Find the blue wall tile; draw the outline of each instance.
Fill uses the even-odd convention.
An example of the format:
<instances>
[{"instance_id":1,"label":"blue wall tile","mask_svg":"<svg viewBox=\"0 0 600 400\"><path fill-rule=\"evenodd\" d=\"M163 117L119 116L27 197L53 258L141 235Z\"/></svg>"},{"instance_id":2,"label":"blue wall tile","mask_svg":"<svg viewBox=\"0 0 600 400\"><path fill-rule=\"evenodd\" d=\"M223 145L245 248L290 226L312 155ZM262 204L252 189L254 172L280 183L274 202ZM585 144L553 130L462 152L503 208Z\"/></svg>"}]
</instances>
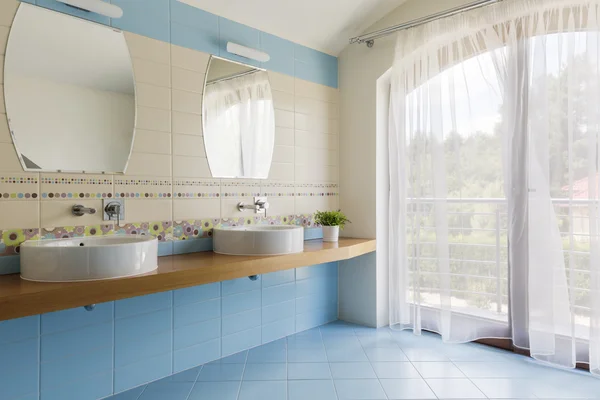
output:
<instances>
[{"instance_id":1,"label":"blue wall tile","mask_svg":"<svg viewBox=\"0 0 600 400\"><path fill-rule=\"evenodd\" d=\"M222 355L223 357L261 345L261 328L257 327L249 330L222 337Z\"/></svg>"},{"instance_id":2,"label":"blue wall tile","mask_svg":"<svg viewBox=\"0 0 600 400\"><path fill-rule=\"evenodd\" d=\"M113 321L109 321L101 324L84 327L41 336L41 362L47 362L55 359L67 357L87 352L92 348L113 348Z\"/></svg>"},{"instance_id":3,"label":"blue wall tile","mask_svg":"<svg viewBox=\"0 0 600 400\"><path fill-rule=\"evenodd\" d=\"M221 339L215 339L194 346L179 350L174 352L174 372L179 372L221 358Z\"/></svg>"},{"instance_id":4,"label":"blue wall tile","mask_svg":"<svg viewBox=\"0 0 600 400\"><path fill-rule=\"evenodd\" d=\"M168 256L173 254L173 241L167 241L165 242L159 242L158 245L158 255L159 257L164 256Z\"/></svg>"},{"instance_id":5,"label":"blue wall tile","mask_svg":"<svg viewBox=\"0 0 600 400\"><path fill-rule=\"evenodd\" d=\"M254 290L256 291L246 292L229 296L224 296L222 299L222 311L223 315L236 314L248 310L259 308L261 307L261 290Z\"/></svg>"},{"instance_id":6,"label":"blue wall tile","mask_svg":"<svg viewBox=\"0 0 600 400\"><path fill-rule=\"evenodd\" d=\"M295 315L295 300L290 301L263 307L262 310L262 323L264 324L271 323L275 321L292 317Z\"/></svg>"},{"instance_id":7,"label":"blue wall tile","mask_svg":"<svg viewBox=\"0 0 600 400\"><path fill-rule=\"evenodd\" d=\"M171 0L171 42L176 45L212 54L219 54L219 18L215 15L180 2L176 0Z\"/></svg>"},{"instance_id":8,"label":"blue wall tile","mask_svg":"<svg viewBox=\"0 0 600 400\"><path fill-rule=\"evenodd\" d=\"M113 377L112 370L93 375L86 379L77 380L72 382L68 385L50 389L46 389L42 388L40 400L82 400L86 399L93 400L102 398L111 395L113 391L112 381Z\"/></svg>"},{"instance_id":9,"label":"blue wall tile","mask_svg":"<svg viewBox=\"0 0 600 400\"><path fill-rule=\"evenodd\" d=\"M19 273L20 269L20 256L0 256L0 275L4 275L8 274Z\"/></svg>"},{"instance_id":10,"label":"blue wall tile","mask_svg":"<svg viewBox=\"0 0 600 400\"><path fill-rule=\"evenodd\" d=\"M114 391L117 393L167 376L172 373L172 353L165 354L150 358L122 367L115 368L114 383Z\"/></svg>"},{"instance_id":11,"label":"blue wall tile","mask_svg":"<svg viewBox=\"0 0 600 400\"><path fill-rule=\"evenodd\" d=\"M221 337L221 319L214 319L181 327L174 330L174 350L179 350Z\"/></svg>"},{"instance_id":12,"label":"blue wall tile","mask_svg":"<svg viewBox=\"0 0 600 400\"><path fill-rule=\"evenodd\" d=\"M295 333L295 317L279 320L262 326L262 343L268 343L281 338L291 335Z\"/></svg>"},{"instance_id":13,"label":"blue wall tile","mask_svg":"<svg viewBox=\"0 0 600 400\"><path fill-rule=\"evenodd\" d=\"M174 290L174 306L178 306L191 303L200 302L211 299L219 298L221 294L221 283L215 283L197 286L189 288Z\"/></svg>"},{"instance_id":14,"label":"blue wall tile","mask_svg":"<svg viewBox=\"0 0 600 400\"><path fill-rule=\"evenodd\" d=\"M175 308L174 311L174 327L177 328L187 325L203 321L219 318L221 315L221 298L202 302L183 305Z\"/></svg>"},{"instance_id":15,"label":"blue wall tile","mask_svg":"<svg viewBox=\"0 0 600 400\"><path fill-rule=\"evenodd\" d=\"M336 88L338 87L338 61L336 57L329 55L307 47L295 44L295 76L298 78L325 85Z\"/></svg>"},{"instance_id":16,"label":"blue wall tile","mask_svg":"<svg viewBox=\"0 0 600 400\"><path fill-rule=\"evenodd\" d=\"M79 308L36 316L0 322L0 387L6 400L23 400L32 395L35 400L41 392L41 399L93 399L124 391L178 372L273 341L296 332L316 327L337 318L337 263L331 263L310 267L267 274L255 282L245 278L99 304L91 313Z\"/></svg>"},{"instance_id":17,"label":"blue wall tile","mask_svg":"<svg viewBox=\"0 0 600 400\"><path fill-rule=\"evenodd\" d=\"M171 308L172 304L172 292L163 292L142 296L121 300L115 302L115 318L122 318L138 314L140 314L163 309Z\"/></svg>"},{"instance_id":18,"label":"blue wall tile","mask_svg":"<svg viewBox=\"0 0 600 400\"><path fill-rule=\"evenodd\" d=\"M227 296L233 294L256 290L261 288L261 278L254 281L250 280L247 276L242 278L225 281L221 282L222 288L222 295Z\"/></svg>"},{"instance_id":19,"label":"blue wall tile","mask_svg":"<svg viewBox=\"0 0 600 400\"><path fill-rule=\"evenodd\" d=\"M233 42L237 44L256 49L260 49L260 44L259 31L251 27L223 18L219 18L219 55L224 58L244 63L249 65L260 66L260 62L229 53L226 48L228 42Z\"/></svg>"},{"instance_id":20,"label":"blue wall tile","mask_svg":"<svg viewBox=\"0 0 600 400\"><path fill-rule=\"evenodd\" d=\"M258 308L253 310L243 312L241 313L222 317L222 335L224 336L232 334L238 332L250 329L261 325L261 310L262 309Z\"/></svg>"},{"instance_id":21,"label":"blue wall tile","mask_svg":"<svg viewBox=\"0 0 600 400\"><path fill-rule=\"evenodd\" d=\"M294 282L295 278L295 272L294 268L289 270L279 271L266 274L261 276L262 283L262 287L265 288L286 283Z\"/></svg>"},{"instance_id":22,"label":"blue wall tile","mask_svg":"<svg viewBox=\"0 0 600 400\"><path fill-rule=\"evenodd\" d=\"M309 240L322 239L323 237L323 232L322 228L305 228L304 231L304 241Z\"/></svg>"},{"instance_id":23,"label":"blue wall tile","mask_svg":"<svg viewBox=\"0 0 600 400\"><path fill-rule=\"evenodd\" d=\"M59 2L55 0L36 0L37 5L46 8L56 11L92 21L102 24L106 25L110 25L110 19L102 15L78 9ZM110 2L106 0L102 1Z\"/></svg>"},{"instance_id":24,"label":"blue wall tile","mask_svg":"<svg viewBox=\"0 0 600 400\"><path fill-rule=\"evenodd\" d=\"M180 254L186 254L200 252L208 251L212 251L213 247L212 239L197 239L193 240L183 240L173 241L173 254L179 255Z\"/></svg>"},{"instance_id":25,"label":"blue wall tile","mask_svg":"<svg viewBox=\"0 0 600 400\"><path fill-rule=\"evenodd\" d=\"M113 320L113 302L97 304L95 308L92 312L87 311L82 307L54 312L41 315L41 333L45 334L73 329L90 325L99 324Z\"/></svg>"},{"instance_id":26,"label":"blue wall tile","mask_svg":"<svg viewBox=\"0 0 600 400\"><path fill-rule=\"evenodd\" d=\"M111 23L113 27L166 42L170 42L170 17L169 0L111 0L113 4L117 5L123 9L123 17L118 19L112 19Z\"/></svg>"},{"instance_id":27,"label":"blue wall tile","mask_svg":"<svg viewBox=\"0 0 600 400\"><path fill-rule=\"evenodd\" d=\"M0 344L14 341L23 340L29 338L37 337L39 333L40 315L4 321L0 321Z\"/></svg>"},{"instance_id":28,"label":"blue wall tile","mask_svg":"<svg viewBox=\"0 0 600 400\"><path fill-rule=\"evenodd\" d=\"M294 76L295 61L294 60L294 52L295 44L292 42L264 32L260 32L260 49L264 51L270 55L270 60L265 63L261 63L260 67L270 70L289 75Z\"/></svg>"},{"instance_id":29,"label":"blue wall tile","mask_svg":"<svg viewBox=\"0 0 600 400\"><path fill-rule=\"evenodd\" d=\"M37 394L39 387L39 342L37 338L17 342L13 342L8 344L0 344L0 393L8 400L17 400L29 394L33 393Z\"/></svg>"}]
</instances>

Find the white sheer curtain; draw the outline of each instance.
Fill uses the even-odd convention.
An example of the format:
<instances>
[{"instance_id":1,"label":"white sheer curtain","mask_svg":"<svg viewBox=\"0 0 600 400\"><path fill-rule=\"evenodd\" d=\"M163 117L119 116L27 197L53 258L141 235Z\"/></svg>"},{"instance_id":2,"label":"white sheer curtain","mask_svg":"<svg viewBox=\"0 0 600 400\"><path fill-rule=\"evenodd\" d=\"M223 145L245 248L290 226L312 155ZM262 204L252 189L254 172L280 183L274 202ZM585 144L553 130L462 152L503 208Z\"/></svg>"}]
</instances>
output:
<instances>
[{"instance_id":1,"label":"white sheer curtain","mask_svg":"<svg viewBox=\"0 0 600 400\"><path fill-rule=\"evenodd\" d=\"M506 0L499 3L399 33L393 68L390 113L390 324L399 328L428 329L441 333L445 341L460 342L485 337L511 337L517 347L529 348L533 357L565 367L574 367L576 362L589 362L592 372L600 373L599 223L598 208L598 136L600 132L600 54L599 27L600 2L575 0Z\"/></svg>"},{"instance_id":2,"label":"white sheer curtain","mask_svg":"<svg viewBox=\"0 0 600 400\"><path fill-rule=\"evenodd\" d=\"M245 75L207 84L204 99L203 107L205 127L204 138L212 174L215 176L237 178L242 177L255 178L268 176L270 167L271 156L265 157L264 149L272 149L274 144L274 112L272 96L267 73L263 71L258 71Z\"/></svg>"}]
</instances>

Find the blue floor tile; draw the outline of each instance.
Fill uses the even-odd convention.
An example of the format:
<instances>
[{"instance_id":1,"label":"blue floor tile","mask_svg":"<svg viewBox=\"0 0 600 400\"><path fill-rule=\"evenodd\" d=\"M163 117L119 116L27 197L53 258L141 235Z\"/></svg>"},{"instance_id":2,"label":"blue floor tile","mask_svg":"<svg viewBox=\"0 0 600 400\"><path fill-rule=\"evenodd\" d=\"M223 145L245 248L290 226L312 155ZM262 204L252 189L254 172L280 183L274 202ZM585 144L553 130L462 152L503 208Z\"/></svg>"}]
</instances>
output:
<instances>
[{"instance_id":1,"label":"blue floor tile","mask_svg":"<svg viewBox=\"0 0 600 400\"><path fill-rule=\"evenodd\" d=\"M340 400L377 400L382 399L407 400L462 399L524 399L531 398L554 399L582 399L597 398L600 391L600 380L583 371L567 371L549 367L530 358L474 343L455 345L444 344L438 336L425 332L421 335L384 329L374 329L338 322L303 332L206 364L114 396L109 400ZM162 364L170 366L166 358Z\"/></svg>"},{"instance_id":2,"label":"blue floor tile","mask_svg":"<svg viewBox=\"0 0 600 400\"><path fill-rule=\"evenodd\" d=\"M287 400L287 381L244 381L242 383L239 395L238 400Z\"/></svg>"},{"instance_id":3,"label":"blue floor tile","mask_svg":"<svg viewBox=\"0 0 600 400\"><path fill-rule=\"evenodd\" d=\"M328 380L299 380L295 381L288 382L288 391L289 395L288 400L337 400L335 388L332 381Z\"/></svg>"},{"instance_id":4,"label":"blue floor tile","mask_svg":"<svg viewBox=\"0 0 600 400\"><path fill-rule=\"evenodd\" d=\"M189 400L236 400L238 395L241 383L239 382L198 382L194 387L188 399Z\"/></svg>"}]
</instances>

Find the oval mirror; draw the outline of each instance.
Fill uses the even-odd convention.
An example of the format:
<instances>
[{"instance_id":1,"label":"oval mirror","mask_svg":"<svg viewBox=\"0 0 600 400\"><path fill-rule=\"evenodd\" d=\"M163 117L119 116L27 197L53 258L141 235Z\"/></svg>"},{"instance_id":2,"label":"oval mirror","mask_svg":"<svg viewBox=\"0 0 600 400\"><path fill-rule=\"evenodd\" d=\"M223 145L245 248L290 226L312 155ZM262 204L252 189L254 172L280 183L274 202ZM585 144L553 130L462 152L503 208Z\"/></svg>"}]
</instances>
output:
<instances>
[{"instance_id":1,"label":"oval mirror","mask_svg":"<svg viewBox=\"0 0 600 400\"><path fill-rule=\"evenodd\" d=\"M16 15L7 45L4 82L7 116L17 152L26 171L120 173L125 171L133 143L135 119L135 91L132 65L127 45L123 33L108 27L38 7L22 3Z\"/></svg>"},{"instance_id":2,"label":"oval mirror","mask_svg":"<svg viewBox=\"0 0 600 400\"><path fill-rule=\"evenodd\" d=\"M203 110L203 124L205 149L212 176L218 178L243 178L264 179L268 177L273 153L275 129L273 100L267 72L258 68L226 60L212 56L209 64L204 91Z\"/></svg>"}]
</instances>

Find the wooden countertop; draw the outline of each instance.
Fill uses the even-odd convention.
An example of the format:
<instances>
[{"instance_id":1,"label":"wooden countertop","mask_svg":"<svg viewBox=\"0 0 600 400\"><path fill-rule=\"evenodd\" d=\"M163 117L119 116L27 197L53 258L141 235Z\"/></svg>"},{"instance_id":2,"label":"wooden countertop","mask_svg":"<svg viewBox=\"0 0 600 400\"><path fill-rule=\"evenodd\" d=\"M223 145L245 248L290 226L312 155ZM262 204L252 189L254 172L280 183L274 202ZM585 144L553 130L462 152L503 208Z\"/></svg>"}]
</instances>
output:
<instances>
[{"instance_id":1,"label":"wooden countertop","mask_svg":"<svg viewBox=\"0 0 600 400\"><path fill-rule=\"evenodd\" d=\"M159 257L157 270L151 273L133 277L99 281L68 283L38 283L21 280L19 274L0 276L0 321L88 305L199 285L300 267L348 259L372 252L376 249L375 240L340 238L339 243L327 243L320 240L306 241L303 253L279 256L229 256L206 252L172 256Z\"/></svg>"}]
</instances>

